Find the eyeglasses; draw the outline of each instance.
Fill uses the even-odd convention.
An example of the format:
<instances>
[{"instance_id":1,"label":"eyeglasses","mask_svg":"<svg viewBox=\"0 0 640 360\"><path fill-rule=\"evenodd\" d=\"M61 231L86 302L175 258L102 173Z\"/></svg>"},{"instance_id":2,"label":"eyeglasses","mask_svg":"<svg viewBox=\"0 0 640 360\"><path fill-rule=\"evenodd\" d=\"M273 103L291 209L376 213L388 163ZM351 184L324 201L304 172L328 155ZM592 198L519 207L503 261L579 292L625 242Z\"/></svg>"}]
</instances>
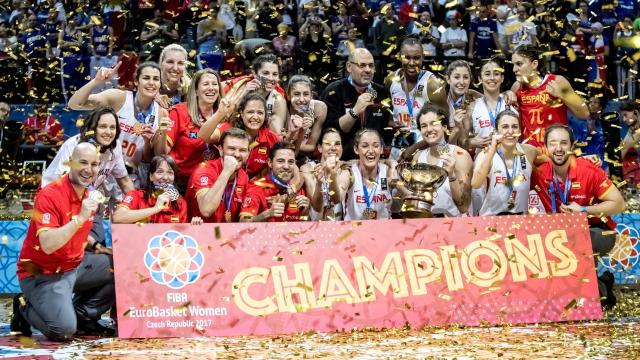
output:
<instances>
[{"instance_id":1,"label":"eyeglasses","mask_svg":"<svg viewBox=\"0 0 640 360\"><path fill-rule=\"evenodd\" d=\"M359 69L363 70L368 67L372 69L375 69L375 64L373 63L358 63L351 61L348 62L350 63L357 66Z\"/></svg>"}]
</instances>

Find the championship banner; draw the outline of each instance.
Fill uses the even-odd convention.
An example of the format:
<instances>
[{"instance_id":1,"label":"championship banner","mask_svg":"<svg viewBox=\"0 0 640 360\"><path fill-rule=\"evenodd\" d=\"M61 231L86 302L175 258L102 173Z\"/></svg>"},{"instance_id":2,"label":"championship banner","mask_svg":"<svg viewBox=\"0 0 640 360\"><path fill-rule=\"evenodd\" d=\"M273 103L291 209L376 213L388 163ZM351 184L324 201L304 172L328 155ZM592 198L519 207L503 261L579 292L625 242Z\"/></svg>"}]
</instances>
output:
<instances>
[{"instance_id":1,"label":"championship banner","mask_svg":"<svg viewBox=\"0 0 640 360\"><path fill-rule=\"evenodd\" d=\"M255 335L268 335L310 331L327 332L369 327L382 328L456 324L467 325L532 323L598 319L602 316L586 217L582 213L553 215L335 222L208 224L197 226L186 224L118 225L112 227L119 337L130 338Z\"/></svg>"}]
</instances>

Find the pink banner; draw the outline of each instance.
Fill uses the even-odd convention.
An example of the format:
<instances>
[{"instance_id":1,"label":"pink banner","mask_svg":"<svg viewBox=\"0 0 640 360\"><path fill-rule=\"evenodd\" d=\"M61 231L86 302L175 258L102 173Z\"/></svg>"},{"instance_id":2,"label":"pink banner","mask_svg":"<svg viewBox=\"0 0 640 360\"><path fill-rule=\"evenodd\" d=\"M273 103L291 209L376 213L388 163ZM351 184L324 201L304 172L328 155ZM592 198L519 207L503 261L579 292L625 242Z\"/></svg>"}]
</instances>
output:
<instances>
[{"instance_id":1,"label":"pink banner","mask_svg":"<svg viewBox=\"0 0 640 360\"><path fill-rule=\"evenodd\" d=\"M583 214L554 215L344 222L322 222L190 225L186 224L113 225L113 237L119 336L130 338L282 334L313 330L323 332L369 327L391 327L460 324L468 325L530 323L552 321L594 320L602 317L587 222Z\"/></svg>"}]
</instances>

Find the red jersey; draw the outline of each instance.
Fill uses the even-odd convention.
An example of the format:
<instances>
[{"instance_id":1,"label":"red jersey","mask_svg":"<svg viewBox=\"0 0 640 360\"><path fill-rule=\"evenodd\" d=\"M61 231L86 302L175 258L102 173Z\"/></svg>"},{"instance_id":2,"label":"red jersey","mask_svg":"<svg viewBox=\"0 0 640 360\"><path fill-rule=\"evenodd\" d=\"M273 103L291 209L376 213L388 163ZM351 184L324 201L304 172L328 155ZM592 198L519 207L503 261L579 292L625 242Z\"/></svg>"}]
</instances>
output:
<instances>
[{"instance_id":1,"label":"red jersey","mask_svg":"<svg viewBox=\"0 0 640 360\"><path fill-rule=\"evenodd\" d=\"M556 181L552 192L551 185L553 183L553 169L552 162L548 161L533 170L531 182L532 186L538 194L545 208L548 213L553 213L552 195L555 198L556 212L560 212L561 199L566 192L567 196L566 203L574 202L582 206L589 206L596 203L612 189L614 185L602 169L589 160L582 158L575 158L575 160L570 166L566 184L560 181ZM617 224L609 217L606 218L606 222L598 216L589 216L589 223L593 225L604 224L613 230ZM570 188L567 193L565 185L569 185Z\"/></svg>"},{"instance_id":2,"label":"red jersey","mask_svg":"<svg viewBox=\"0 0 640 360\"><path fill-rule=\"evenodd\" d=\"M269 151L277 142L281 141L281 137L277 134L267 128L263 127L258 131L258 135L254 142L250 144L249 149L250 151L244 168L249 178L252 178L263 175L267 168L267 161L269 157ZM225 122L218 124L217 128L221 135L233 126L230 123Z\"/></svg>"},{"instance_id":3,"label":"red jersey","mask_svg":"<svg viewBox=\"0 0 640 360\"><path fill-rule=\"evenodd\" d=\"M153 223L188 223L187 204L183 197L179 197L175 204L171 204L168 208L164 209L148 218L146 222ZM156 198L153 194L147 199L145 199L145 191L140 189L136 190L133 190L127 193L122 202L117 206L133 210L145 209L154 207L156 203Z\"/></svg>"},{"instance_id":4,"label":"red jersey","mask_svg":"<svg viewBox=\"0 0 640 360\"><path fill-rule=\"evenodd\" d=\"M49 275L66 272L75 269L83 259L85 246L93 223L93 219L89 219L79 227L67 243L51 254L46 254L41 248L39 236L44 230L59 228L70 222L80 213L82 206L82 200L89 194L86 190L82 198L78 197L67 175L49 184L37 193L35 200L33 215L22 247L17 266L17 276L21 280L30 276L40 274Z\"/></svg>"},{"instance_id":5,"label":"red jersey","mask_svg":"<svg viewBox=\"0 0 640 360\"><path fill-rule=\"evenodd\" d=\"M218 207L210 217L204 217L200 212L197 199L198 194L206 191L213 187L216 181L219 177L223 169L222 159L211 160L197 167L190 179L186 195L189 205L189 211L192 216L200 216L205 222L218 223L226 222L225 215L228 200L232 217L231 222L238 222L241 207L244 200L249 182L247 174L241 169L236 173L235 189L234 186L234 178L229 179L225 188L224 194Z\"/></svg>"},{"instance_id":6,"label":"red jersey","mask_svg":"<svg viewBox=\"0 0 640 360\"><path fill-rule=\"evenodd\" d=\"M176 183L181 184L187 184L190 176L198 165L205 160L203 156L207 147L204 141L198 137L199 127L194 124L191 120L186 103L180 103L171 108L169 113L170 121L167 133L167 139L171 149L169 155L175 159L178 169L178 173L176 177Z\"/></svg>"},{"instance_id":7,"label":"red jersey","mask_svg":"<svg viewBox=\"0 0 640 360\"><path fill-rule=\"evenodd\" d=\"M249 216L253 217L270 208L271 204L271 198L276 195L280 195L287 194L287 189L281 187L274 183L270 175L266 177L252 180L249 184L240 215L241 216ZM267 220L270 222L301 221L301 212L295 203L286 203L283 217L279 218L272 217ZM304 189L300 188L296 195L305 195Z\"/></svg>"},{"instance_id":8,"label":"red jersey","mask_svg":"<svg viewBox=\"0 0 640 360\"><path fill-rule=\"evenodd\" d=\"M546 128L550 125L558 123L568 125L567 106L559 99L550 95L546 90L546 88L549 82L556 79L556 75L552 74L547 74L540 84L534 88L526 87L523 83L516 94L520 111L520 122L522 130L522 135L521 140L533 146L540 147L544 147L544 133Z\"/></svg>"},{"instance_id":9,"label":"red jersey","mask_svg":"<svg viewBox=\"0 0 640 360\"><path fill-rule=\"evenodd\" d=\"M45 117L42 117L34 115L27 118L27 119L24 123L25 142L32 145L41 142L47 144L56 144L64 141L64 132L60 122L50 115Z\"/></svg>"}]
</instances>

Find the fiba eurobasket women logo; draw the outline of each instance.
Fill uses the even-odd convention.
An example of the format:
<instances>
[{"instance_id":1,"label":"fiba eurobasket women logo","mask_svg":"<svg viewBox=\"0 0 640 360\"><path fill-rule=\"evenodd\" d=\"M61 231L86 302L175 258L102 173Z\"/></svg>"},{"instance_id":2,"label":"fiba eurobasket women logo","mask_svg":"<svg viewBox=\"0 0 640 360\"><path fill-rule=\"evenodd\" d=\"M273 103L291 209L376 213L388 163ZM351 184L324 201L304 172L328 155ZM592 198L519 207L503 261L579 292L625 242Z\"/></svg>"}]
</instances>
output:
<instances>
[{"instance_id":1,"label":"fiba eurobasket women logo","mask_svg":"<svg viewBox=\"0 0 640 360\"><path fill-rule=\"evenodd\" d=\"M615 271L626 271L637 264L640 256L640 237L637 229L619 223L616 229L617 233L617 239L614 248L609 252L609 256L602 259L605 267Z\"/></svg>"},{"instance_id":2,"label":"fiba eurobasket women logo","mask_svg":"<svg viewBox=\"0 0 640 360\"><path fill-rule=\"evenodd\" d=\"M196 241L190 236L182 234L174 230L169 230L160 235L153 237L149 242L147 250L144 256L144 262L150 273L151 277L156 283L167 286L172 289L180 289L189 284L195 283L200 276L200 272L204 263L204 259L203 255L199 249Z\"/></svg>"}]
</instances>

